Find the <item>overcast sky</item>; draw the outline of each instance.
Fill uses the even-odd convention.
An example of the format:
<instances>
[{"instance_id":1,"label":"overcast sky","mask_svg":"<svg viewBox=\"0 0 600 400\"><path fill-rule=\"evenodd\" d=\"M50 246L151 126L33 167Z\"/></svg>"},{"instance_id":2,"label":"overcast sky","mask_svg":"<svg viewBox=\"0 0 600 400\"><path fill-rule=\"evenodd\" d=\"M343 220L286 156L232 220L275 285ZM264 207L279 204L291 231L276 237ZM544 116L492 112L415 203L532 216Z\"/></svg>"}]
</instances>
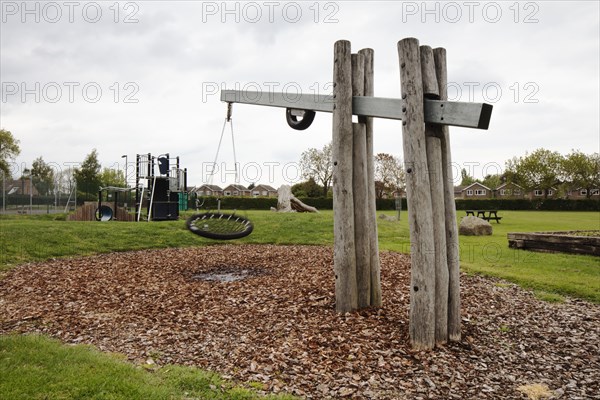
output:
<instances>
[{"instance_id":1,"label":"overcast sky","mask_svg":"<svg viewBox=\"0 0 600 400\"><path fill-rule=\"evenodd\" d=\"M188 184L201 185L215 156L227 107L218 99L221 88L330 94L331 88L334 41L341 39L351 40L353 52L369 47L375 50L375 96L400 97L397 42L404 37L417 37L421 44L447 48L450 100L488 102L495 105L489 130L450 128L454 163L470 170L475 177L498 172L507 159L541 147L565 154L576 148L588 153L600 151L599 109L600 16L599 2L551 1L517 2L377 2L373 1L291 2L268 1L260 2L141 1L123 2L27 2L2 0L1 4L0 57L1 102L0 127L11 131L20 142L22 151L12 173L18 176L37 156L59 168L81 162L95 147L103 166L125 169L123 155L128 155L130 176L134 176L133 161L137 153L180 155L181 165L189 170ZM318 113L312 126L306 131L294 131L286 125L284 109L236 104L233 111L236 151L241 167L241 183L269 183L275 186L299 181L296 165L302 152L311 147L320 148L331 140L331 114ZM376 120L375 125L375 150L402 157L401 121ZM225 136L218 162L221 169L234 169L231 137ZM232 173L216 175L214 184L234 183Z\"/></svg>"}]
</instances>

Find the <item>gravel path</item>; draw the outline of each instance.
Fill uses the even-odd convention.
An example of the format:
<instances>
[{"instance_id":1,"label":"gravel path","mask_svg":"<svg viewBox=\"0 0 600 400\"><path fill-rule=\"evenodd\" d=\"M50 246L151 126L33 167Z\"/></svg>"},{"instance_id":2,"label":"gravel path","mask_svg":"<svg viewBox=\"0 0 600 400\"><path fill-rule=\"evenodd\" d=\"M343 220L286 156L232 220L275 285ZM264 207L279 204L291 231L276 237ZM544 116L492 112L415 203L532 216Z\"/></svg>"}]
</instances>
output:
<instances>
[{"instance_id":1,"label":"gravel path","mask_svg":"<svg viewBox=\"0 0 600 400\"><path fill-rule=\"evenodd\" d=\"M561 305L538 301L531 293L502 281L467 275L461 277L463 325L463 340L428 352L413 352L408 344L409 258L405 255L381 252L384 307L343 315L334 313L332 249L316 246L226 245L194 248L129 252L28 264L13 269L0 279L0 333L19 332L44 333L68 343L90 343L105 351L125 353L134 363L189 364L216 371L235 380L263 382L266 392L289 392L305 398L450 399L522 399L533 398L600 399L600 305L570 299Z\"/></svg>"}]
</instances>

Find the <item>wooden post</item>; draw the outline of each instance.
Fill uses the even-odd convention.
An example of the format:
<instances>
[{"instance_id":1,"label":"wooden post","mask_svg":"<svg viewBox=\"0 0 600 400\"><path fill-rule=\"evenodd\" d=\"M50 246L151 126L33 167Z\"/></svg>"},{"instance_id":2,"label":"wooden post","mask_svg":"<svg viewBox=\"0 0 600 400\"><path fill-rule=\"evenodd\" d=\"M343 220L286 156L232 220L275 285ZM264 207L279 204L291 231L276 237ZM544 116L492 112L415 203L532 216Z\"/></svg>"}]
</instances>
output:
<instances>
[{"instance_id":1,"label":"wooden post","mask_svg":"<svg viewBox=\"0 0 600 400\"><path fill-rule=\"evenodd\" d=\"M448 331L447 327L448 319L448 285L449 276L447 259L444 192L441 143L439 137L427 136L427 158L430 177L433 218L434 235L435 245L435 337L436 343L445 343L448 339ZM426 128L426 135L428 130L430 128Z\"/></svg>"},{"instance_id":2,"label":"wooden post","mask_svg":"<svg viewBox=\"0 0 600 400\"><path fill-rule=\"evenodd\" d=\"M334 44L334 63L333 80L334 84L333 131L332 151L333 155L333 198L334 220L334 267L335 277L336 311L341 312L348 312L357 308L356 254L354 236L354 205L352 189L352 154L353 150L352 101L351 45L349 41L340 40Z\"/></svg>"},{"instance_id":3,"label":"wooden post","mask_svg":"<svg viewBox=\"0 0 600 400\"><path fill-rule=\"evenodd\" d=\"M373 117L358 118L364 121L366 128L367 186L368 196L367 207L369 224L367 234L369 238L370 248L371 295L370 302L371 306L378 307L382 305L379 255L377 221L376 209L375 176L373 141ZM358 51L363 55L364 63L364 96L374 97L374 53L373 49L368 48Z\"/></svg>"},{"instance_id":4,"label":"wooden post","mask_svg":"<svg viewBox=\"0 0 600 400\"><path fill-rule=\"evenodd\" d=\"M403 112L403 143L406 172L408 209L411 243L411 262L410 315L409 330L412 346L416 349L432 349L435 343L435 322L434 303L435 281L435 262L431 194L427 165L422 80L419 45L418 39L408 38L398 42L402 97L405 101Z\"/></svg>"},{"instance_id":5,"label":"wooden post","mask_svg":"<svg viewBox=\"0 0 600 400\"><path fill-rule=\"evenodd\" d=\"M458 232L456 216L456 207L454 197L451 153L449 135L449 127L445 125L441 127L441 133L440 137L441 143L443 183L444 188L445 220L447 255L448 269L449 273L448 296L448 336L451 341L460 341L461 337L460 292L460 273ZM436 73L439 89L440 100L447 100L447 81L446 50L443 48L437 48L433 50L436 69Z\"/></svg>"},{"instance_id":6,"label":"wooden post","mask_svg":"<svg viewBox=\"0 0 600 400\"><path fill-rule=\"evenodd\" d=\"M357 289L357 308L364 308L370 305L371 280L370 267L370 244L368 234L368 211L366 206L368 197L367 188L367 165L366 128L364 122L353 123L353 175L352 179L353 185L354 217ZM352 68L352 96L364 96L364 62L362 54L351 54Z\"/></svg>"},{"instance_id":7,"label":"wooden post","mask_svg":"<svg viewBox=\"0 0 600 400\"><path fill-rule=\"evenodd\" d=\"M425 97L433 99L439 99L439 90L436 75L434 59L433 55L433 51L430 46L424 45L420 47L420 56L421 68L423 83L423 93Z\"/></svg>"},{"instance_id":8,"label":"wooden post","mask_svg":"<svg viewBox=\"0 0 600 400\"><path fill-rule=\"evenodd\" d=\"M440 127L432 124L425 124L427 159L429 173L432 207L435 251L435 343L445 343L448 339L447 323L448 319L448 267L446 255L446 237L444 191L441 145L439 137ZM424 96L435 99L439 99L439 92L435 69L435 63L432 49L428 46L421 46L420 51Z\"/></svg>"}]
</instances>

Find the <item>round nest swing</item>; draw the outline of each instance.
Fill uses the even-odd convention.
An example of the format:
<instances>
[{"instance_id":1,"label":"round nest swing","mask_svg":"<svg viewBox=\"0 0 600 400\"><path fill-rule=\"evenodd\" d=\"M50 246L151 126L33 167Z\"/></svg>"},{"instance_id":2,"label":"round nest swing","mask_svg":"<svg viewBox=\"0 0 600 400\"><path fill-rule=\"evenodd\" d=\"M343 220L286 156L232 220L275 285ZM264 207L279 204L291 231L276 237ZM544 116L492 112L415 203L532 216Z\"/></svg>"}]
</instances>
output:
<instances>
[{"instance_id":1,"label":"round nest swing","mask_svg":"<svg viewBox=\"0 0 600 400\"><path fill-rule=\"evenodd\" d=\"M246 218L233 214L205 212L204 213L194 214L187 219L186 224L189 230L193 233L203 237L219 240L229 240L242 238L249 235L253 230L253 224Z\"/></svg>"}]
</instances>

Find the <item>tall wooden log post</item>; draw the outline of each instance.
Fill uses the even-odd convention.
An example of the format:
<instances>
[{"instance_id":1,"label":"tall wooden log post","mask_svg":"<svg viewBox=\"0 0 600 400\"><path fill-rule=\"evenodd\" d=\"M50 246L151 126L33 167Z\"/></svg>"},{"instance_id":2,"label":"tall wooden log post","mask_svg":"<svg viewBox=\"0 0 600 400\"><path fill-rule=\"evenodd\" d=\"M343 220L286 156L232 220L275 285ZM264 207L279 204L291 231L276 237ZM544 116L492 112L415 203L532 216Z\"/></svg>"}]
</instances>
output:
<instances>
[{"instance_id":1,"label":"tall wooden log post","mask_svg":"<svg viewBox=\"0 0 600 400\"><path fill-rule=\"evenodd\" d=\"M364 308L370 306L371 287L370 260L369 219L367 204L368 200L367 181L367 160L366 127L363 122L353 123L353 188L352 186L354 204L356 267L358 298L358 308ZM364 60L362 54L352 54L352 96L364 96Z\"/></svg>"},{"instance_id":2,"label":"tall wooden log post","mask_svg":"<svg viewBox=\"0 0 600 400\"><path fill-rule=\"evenodd\" d=\"M380 265L377 238L374 179L373 130L372 118L360 118L358 123L352 123L352 96L365 96L365 91L372 96L373 92L373 51L365 48L356 54L351 54L349 41L337 41L334 50L334 96L333 119L333 181L334 203L334 267L336 279L336 311L347 312L355 309L381 305Z\"/></svg>"},{"instance_id":3,"label":"tall wooden log post","mask_svg":"<svg viewBox=\"0 0 600 400\"><path fill-rule=\"evenodd\" d=\"M406 185L411 242L411 273L409 331L412 345L416 349L429 349L435 346L435 256L433 218L430 181L428 172L423 100L422 74L418 39L408 38L398 42L402 99L406 102L403 108L403 144L406 173Z\"/></svg>"},{"instance_id":4,"label":"tall wooden log post","mask_svg":"<svg viewBox=\"0 0 600 400\"><path fill-rule=\"evenodd\" d=\"M460 301L458 232L455 206L448 125L425 124L421 114L423 98L447 100L447 90L446 51L441 48L433 50L428 46L419 47L417 39L404 39L398 43L401 77L402 96L405 101L403 120L403 138L407 177L407 193L409 213L411 242L411 285L410 334L413 347L419 349L433 348L434 344L460 340ZM425 176L416 174L421 168L426 168Z\"/></svg>"},{"instance_id":5,"label":"tall wooden log post","mask_svg":"<svg viewBox=\"0 0 600 400\"><path fill-rule=\"evenodd\" d=\"M449 128L446 124L439 128L440 132L441 150L443 173L444 204L445 212L445 226L449 283L448 284L448 336L450 341L460 341L461 337L460 292L460 275L459 252L458 230L456 216L456 207L454 199L454 180L452 174L452 164L449 135ZM447 83L446 50L443 48L437 48L433 50L436 73L439 89L440 100L447 100Z\"/></svg>"},{"instance_id":6,"label":"tall wooden log post","mask_svg":"<svg viewBox=\"0 0 600 400\"><path fill-rule=\"evenodd\" d=\"M353 143L352 110L352 80L351 45L349 41L340 40L334 44L334 67L333 76L334 88L332 156L333 160L333 180L334 240L334 267L335 279L336 311L341 313L351 311L357 308L356 254L354 220L354 205L352 181L353 177L353 165L352 161Z\"/></svg>"},{"instance_id":7,"label":"tall wooden log post","mask_svg":"<svg viewBox=\"0 0 600 400\"><path fill-rule=\"evenodd\" d=\"M380 273L380 265L378 241L375 182L373 121L373 117L360 117L359 122L364 122L366 130L367 172L367 183L368 199L367 204L369 225L367 233L369 238L370 256L371 290L370 305L374 307L380 307L382 303ZM363 55L364 65L364 96L374 97L374 53L373 49L368 48L358 51Z\"/></svg>"},{"instance_id":8,"label":"tall wooden log post","mask_svg":"<svg viewBox=\"0 0 600 400\"><path fill-rule=\"evenodd\" d=\"M435 343L446 343L448 338L448 272L446 240L445 211L442 155L440 137L441 127L431 124L425 124L427 163L429 174L432 205L435 253ZM436 75L433 51L430 46L420 46L420 53L424 97L437 100L439 96L439 89Z\"/></svg>"}]
</instances>

